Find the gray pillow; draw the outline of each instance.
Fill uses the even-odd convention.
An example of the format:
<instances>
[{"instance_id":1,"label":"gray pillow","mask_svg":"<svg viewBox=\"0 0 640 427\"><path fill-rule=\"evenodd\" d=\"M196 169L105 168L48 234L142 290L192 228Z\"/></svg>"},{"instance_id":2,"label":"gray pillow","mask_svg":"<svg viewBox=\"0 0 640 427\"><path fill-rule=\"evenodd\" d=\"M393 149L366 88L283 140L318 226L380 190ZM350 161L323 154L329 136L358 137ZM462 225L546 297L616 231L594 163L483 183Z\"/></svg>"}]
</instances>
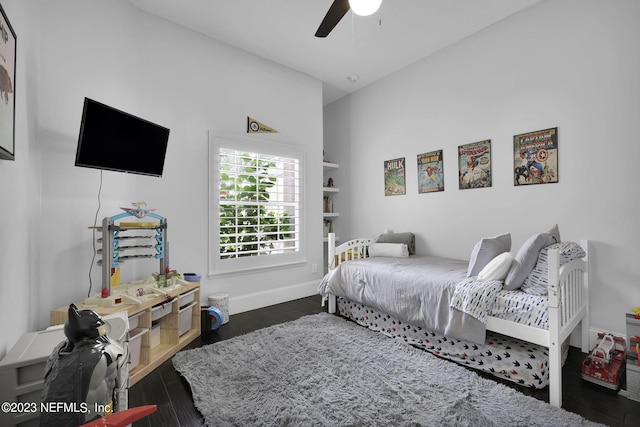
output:
<instances>
[{"instance_id":1,"label":"gray pillow","mask_svg":"<svg viewBox=\"0 0 640 427\"><path fill-rule=\"evenodd\" d=\"M548 264L548 252L551 248L559 250L560 259L559 264L561 266L572 260L585 257L586 253L580 245L574 242L567 241L553 244L542 249L539 254L537 262L534 268L525 279L521 288L524 292L535 295L548 295L548 275L549 271Z\"/></svg>"},{"instance_id":2,"label":"gray pillow","mask_svg":"<svg viewBox=\"0 0 640 427\"><path fill-rule=\"evenodd\" d=\"M409 255L415 254L415 235L411 232L404 232L400 233L388 233L382 234L377 238L376 243L402 243L406 244L408 249Z\"/></svg>"},{"instance_id":3,"label":"gray pillow","mask_svg":"<svg viewBox=\"0 0 640 427\"><path fill-rule=\"evenodd\" d=\"M515 290L521 287L525 279L534 268L537 262L540 251L544 248L558 242L559 236L557 225L547 232L536 234L530 237L521 247L515 257L513 265L505 280L504 289L509 290Z\"/></svg>"},{"instance_id":4,"label":"gray pillow","mask_svg":"<svg viewBox=\"0 0 640 427\"><path fill-rule=\"evenodd\" d=\"M472 250L468 267L467 277L475 276L492 260L497 256L505 252L509 252L511 248L511 236L509 232L501 235L481 239L474 247Z\"/></svg>"},{"instance_id":5,"label":"gray pillow","mask_svg":"<svg viewBox=\"0 0 640 427\"><path fill-rule=\"evenodd\" d=\"M552 235L556 241L553 243L560 243L561 241L559 229L557 224L556 224L548 231L546 232Z\"/></svg>"}]
</instances>

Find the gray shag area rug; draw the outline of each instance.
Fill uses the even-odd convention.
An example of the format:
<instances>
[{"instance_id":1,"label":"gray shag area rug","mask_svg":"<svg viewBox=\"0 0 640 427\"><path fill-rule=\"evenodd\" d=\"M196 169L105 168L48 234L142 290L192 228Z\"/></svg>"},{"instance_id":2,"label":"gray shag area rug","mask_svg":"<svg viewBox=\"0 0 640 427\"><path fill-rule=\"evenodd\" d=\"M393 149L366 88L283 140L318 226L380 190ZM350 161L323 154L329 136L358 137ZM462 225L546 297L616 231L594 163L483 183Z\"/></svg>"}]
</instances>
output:
<instances>
[{"instance_id":1,"label":"gray shag area rug","mask_svg":"<svg viewBox=\"0 0 640 427\"><path fill-rule=\"evenodd\" d=\"M190 384L195 405L209 426L528 426L597 426L578 415L555 407L496 382L395 339L389 338L334 315L323 313L306 316L294 321L269 327L200 348L180 352L173 357L174 366Z\"/></svg>"}]
</instances>

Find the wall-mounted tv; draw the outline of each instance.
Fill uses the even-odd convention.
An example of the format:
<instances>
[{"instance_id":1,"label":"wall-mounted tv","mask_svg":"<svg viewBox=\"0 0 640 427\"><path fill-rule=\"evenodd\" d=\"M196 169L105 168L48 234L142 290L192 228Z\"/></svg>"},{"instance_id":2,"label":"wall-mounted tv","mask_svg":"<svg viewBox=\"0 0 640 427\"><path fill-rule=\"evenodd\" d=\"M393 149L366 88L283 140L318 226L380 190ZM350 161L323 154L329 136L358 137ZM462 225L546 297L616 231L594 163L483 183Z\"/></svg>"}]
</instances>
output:
<instances>
[{"instance_id":1,"label":"wall-mounted tv","mask_svg":"<svg viewBox=\"0 0 640 427\"><path fill-rule=\"evenodd\" d=\"M88 98L85 98L75 164L77 166L155 176L162 176L170 129L164 127Z\"/></svg>"}]
</instances>

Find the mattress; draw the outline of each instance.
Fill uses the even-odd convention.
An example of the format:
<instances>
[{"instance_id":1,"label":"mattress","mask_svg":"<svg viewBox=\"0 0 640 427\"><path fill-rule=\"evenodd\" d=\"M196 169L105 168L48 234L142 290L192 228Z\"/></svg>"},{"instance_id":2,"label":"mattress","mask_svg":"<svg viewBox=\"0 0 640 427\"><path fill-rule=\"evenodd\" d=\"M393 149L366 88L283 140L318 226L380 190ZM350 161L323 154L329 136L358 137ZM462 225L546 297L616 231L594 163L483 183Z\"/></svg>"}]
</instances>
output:
<instances>
[{"instance_id":1,"label":"mattress","mask_svg":"<svg viewBox=\"0 0 640 427\"><path fill-rule=\"evenodd\" d=\"M392 338L401 339L412 345L423 349L443 358L457 363L530 388L544 388L549 384L548 351L545 347L489 331L484 344L476 344L466 341L448 338L443 335L400 321L381 311L339 296L337 302L338 314L370 329L384 334ZM562 345L564 363L568 350L568 341ZM509 295L506 295L505 305L509 306Z\"/></svg>"},{"instance_id":2,"label":"mattress","mask_svg":"<svg viewBox=\"0 0 640 427\"><path fill-rule=\"evenodd\" d=\"M455 310L450 306L458 284L466 278L468 262L464 261L427 255L417 255L407 258L375 257L341 263L324 277L319 286L319 294L324 297L330 294L343 297L383 311L400 320L451 336L481 343L485 338L485 324L473 316L460 310ZM475 304L469 305L477 309Z\"/></svg>"},{"instance_id":3,"label":"mattress","mask_svg":"<svg viewBox=\"0 0 640 427\"><path fill-rule=\"evenodd\" d=\"M502 290L497 294L496 299L488 315L498 318L516 323L547 330L549 329L548 305L548 296L531 295L519 290L511 291Z\"/></svg>"},{"instance_id":4,"label":"mattress","mask_svg":"<svg viewBox=\"0 0 640 427\"><path fill-rule=\"evenodd\" d=\"M448 336L479 343L484 343L486 315L517 323L547 330L549 325L547 297L528 294L520 290L510 291L502 290L502 282L479 282L472 278L466 278L468 262L464 261L427 255L416 256L403 259L381 257L345 262L325 276L319 287L319 293L324 296L330 293L381 311L401 320ZM473 289L479 290L478 294L474 293Z\"/></svg>"}]
</instances>

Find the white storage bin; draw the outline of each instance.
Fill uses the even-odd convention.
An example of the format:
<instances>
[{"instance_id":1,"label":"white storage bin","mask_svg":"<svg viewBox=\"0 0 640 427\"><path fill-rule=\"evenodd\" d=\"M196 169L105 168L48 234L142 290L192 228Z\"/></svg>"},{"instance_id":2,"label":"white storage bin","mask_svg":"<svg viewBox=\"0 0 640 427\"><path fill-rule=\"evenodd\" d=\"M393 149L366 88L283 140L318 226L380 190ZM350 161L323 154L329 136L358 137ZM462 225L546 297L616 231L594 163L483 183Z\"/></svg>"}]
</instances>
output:
<instances>
[{"instance_id":1,"label":"white storage bin","mask_svg":"<svg viewBox=\"0 0 640 427\"><path fill-rule=\"evenodd\" d=\"M190 304L184 307L179 310L179 335L182 335L191 329L192 321L193 308L197 305L195 301Z\"/></svg>"},{"instance_id":2,"label":"white storage bin","mask_svg":"<svg viewBox=\"0 0 640 427\"><path fill-rule=\"evenodd\" d=\"M129 345L130 361L129 369L130 371L134 369L138 366L140 359L141 341L144 334L148 332L148 329L144 328L137 328L130 331Z\"/></svg>"},{"instance_id":3,"label":"white storage bin","mask_svg":"<svg viewBox=\"0 0 640 427\"><path fill-rule=\"evenodd\" d=\"M195 300L195 296L197 289L193 290L183 294L179 295L179 307L184 307L189 304Z\"/></svg>"},{"instance_id":4,"label":"white storage bin","mask_svg":"<svg viewBox=\"0 0 640 427\"><path fill-rule=\"evenodd\" d=\"M128 317L129 325L129 331L133 330L137 328L138 328L139 323L139 319L141 315L145 312L141 312L132 316Z\"/></svg>"},{"instance_id":5,"label":"white storage bin","mask_svg":"<svg viewBox=\"0 0 640 427\"><path fill-rule=\"evenodd\" d=\"M223 319L222 324L225 324L229 322L230 313L229 310L229 293L215 293L208 296L208 300L209 306L213 306L220 310L223 315Z\"/></svg>"},{"instance_id":6,"label":"white storage bin","mask_svg":"<svg viewBox=\"0 0 640 427\"><path fill-rule=\"evenodd\" d=\"M172 304L174 300L173 298L172 300L168 301L165 303L152 307L152 321L153 321L157 320L170 313L171 313L172 309Z\"/></svg>"},{"instance_id":7,"label":"white storage bin","mask_svg":"<svg viewBox=\"0 0 640 427\"><path fill-rule=\"evenodd\" d=\"M161 343L160 324L158 323L159 324L152 325L152 327L150 333L150 348L153 348L157 346Z\"/></svg>"}]
</instances>

